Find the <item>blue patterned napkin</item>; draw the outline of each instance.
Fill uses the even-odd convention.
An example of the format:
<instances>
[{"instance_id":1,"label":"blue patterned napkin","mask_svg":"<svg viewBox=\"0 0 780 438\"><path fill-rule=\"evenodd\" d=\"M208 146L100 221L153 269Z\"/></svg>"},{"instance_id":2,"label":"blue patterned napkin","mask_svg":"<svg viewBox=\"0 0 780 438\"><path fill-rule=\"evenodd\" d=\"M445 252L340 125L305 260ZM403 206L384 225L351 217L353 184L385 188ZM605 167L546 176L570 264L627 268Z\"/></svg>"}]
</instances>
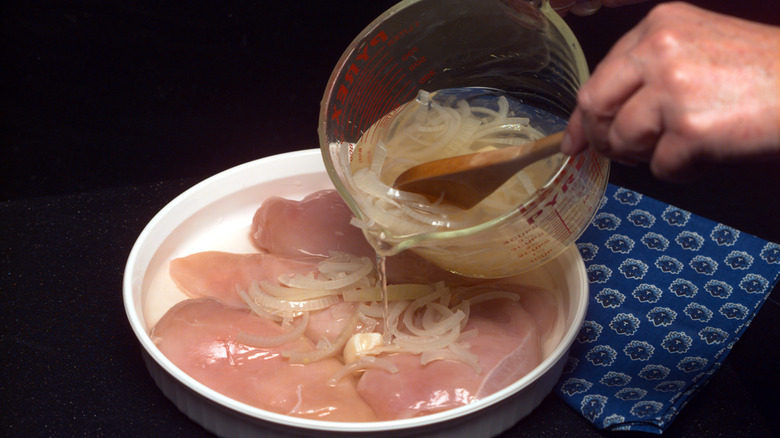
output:
<instances>
[{"instance_id":1,"label":"blue patterned napkin","mask_svg":"<svg viewBox=\"0 0 780 438\"><path fill-rule=\"evenodd\" d=\"M599 211L577 244L586 264L591 289L590 306L582 328L572 347L568 364L555 390L558 395L600 429L662 433L687 402L718 368L772 290L780 275L780 245L766 241L626 189L609 185Z\"/></svg>"}]
</instances>

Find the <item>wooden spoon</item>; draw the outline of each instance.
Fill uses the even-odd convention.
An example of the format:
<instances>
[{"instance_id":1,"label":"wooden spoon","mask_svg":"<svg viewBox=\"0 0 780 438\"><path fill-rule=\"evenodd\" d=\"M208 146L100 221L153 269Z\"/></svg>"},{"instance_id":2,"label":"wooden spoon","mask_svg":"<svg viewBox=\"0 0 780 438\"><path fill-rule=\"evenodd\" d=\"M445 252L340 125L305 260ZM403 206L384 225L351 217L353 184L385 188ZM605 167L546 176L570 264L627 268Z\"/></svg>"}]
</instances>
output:
<instances>
[{"instance_id":1,"label":"wooden spoon","mask_svg":"<svg viewBox=\"0 0 780 438\"><path fill-rule=\"evenodd\" d=\"M442 198L464 209L469 209L491 194L513 176L528 165L560 152L560 145L564 132L558 132L531 143L442 159L421 164L408 169L398 176L393 186L399 190L422 194L432 199Z\"/></svg>"}]
</instances>

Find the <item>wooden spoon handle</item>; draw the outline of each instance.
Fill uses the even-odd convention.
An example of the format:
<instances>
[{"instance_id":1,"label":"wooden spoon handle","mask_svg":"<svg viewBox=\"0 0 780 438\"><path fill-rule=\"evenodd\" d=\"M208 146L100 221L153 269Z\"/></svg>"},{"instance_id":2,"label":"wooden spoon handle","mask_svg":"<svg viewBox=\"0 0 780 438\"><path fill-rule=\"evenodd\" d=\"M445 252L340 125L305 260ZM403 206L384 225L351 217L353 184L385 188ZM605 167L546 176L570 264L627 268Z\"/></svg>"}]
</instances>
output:
<instances>
[{"instance_id":1,"label":"wooden spoon handle","mask_svg":"<svg viewBox=\"0 0 780 438\"><path fill-rule=\"evenodd\" d=\"M559 132L535 141L527 151L523 151L516 157L514 165L516 166L518 170L530 164L560 152L560 146L565 132Z\"/></svg>"}]
</instances>

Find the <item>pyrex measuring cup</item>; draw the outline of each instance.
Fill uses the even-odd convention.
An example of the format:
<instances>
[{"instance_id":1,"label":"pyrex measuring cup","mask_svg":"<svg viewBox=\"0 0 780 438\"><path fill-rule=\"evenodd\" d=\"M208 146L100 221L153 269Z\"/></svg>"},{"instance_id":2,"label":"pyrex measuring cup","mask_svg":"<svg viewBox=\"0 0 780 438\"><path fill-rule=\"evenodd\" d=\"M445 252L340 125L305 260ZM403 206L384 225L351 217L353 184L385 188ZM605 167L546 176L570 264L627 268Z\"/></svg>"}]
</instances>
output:
<instances>
[{"instance_id":1,"label":"pyrex measuring cup","mask_svg":"<svg viewBox=\"0 0 780 438\"><path fill-rule=\"evenodd\" d=\"M484 96L504 98L503 111L514 116L520 116L543 135L563 128L576 103L576 92L588 74L584 56L572 32L546 1L517 0L405 0L373 21L344 52L329 80L321 106L319 132L324 161L333 182L358 219L371 225L373 215L365 207L364 193L352 182L356 171L378 167L375 157L394 152L389 132L402 131L404 120L418 120L420 111L433 108L442 111L464 106L450 95L484 100ZM563 252L585 229L600 203L607 181L609 161L587 151L573 157L557 157L554 167L528 196L478 222L463 226L413 232L388 225L366 227L365 234L379 252L388 255L410 249L449 271L475 277L501 277L515 275L538 266ZM502 108L496 99L479 111L494 114ZM369 134L378 141L365 141Z\"/></svg>"}]
</instances>

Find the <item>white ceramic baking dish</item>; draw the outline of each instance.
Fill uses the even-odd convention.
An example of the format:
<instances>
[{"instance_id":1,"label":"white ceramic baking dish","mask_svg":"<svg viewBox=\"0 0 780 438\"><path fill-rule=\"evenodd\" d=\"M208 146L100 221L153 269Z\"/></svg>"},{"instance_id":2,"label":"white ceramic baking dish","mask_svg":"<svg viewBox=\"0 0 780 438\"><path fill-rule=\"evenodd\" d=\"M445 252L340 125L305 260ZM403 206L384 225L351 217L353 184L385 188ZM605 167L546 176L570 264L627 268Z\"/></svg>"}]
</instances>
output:
<instances>
[{"instance_id":1,"label":"white ceramic baking dish","mask_svg":"<svg viewBox=\"0 0 780 438\"><path fill-rule=\"evenodd\" d=\"M173 200L154 217L139 236L128 258L123 283L124 304L129 322L143 348L143 358L151 375L164 394L185 414L211 432L224 437L261 436L265 437L300 436L405 436L463 438L488 437L498 435L527 415L549 394L561 374L569 349L583 321L587 306L588 284L584 263L574 245L558 258L523 277L522 282L563 290L565 325L561 342L536 369L510 386L472 404L435 414L402 420L364 423L331 422L298 418L270 412L241 403L208 388L180 370L156 348L149 335L149 330L169 307L184 298L167 277L167 262L173 258L205 250L253 250L246 237L254 212L264 199L272 195L298 199L314 191L333 187L325 171L319 148L268 157L244 164L218 174L196 185Z\"/></svg>"}]
</instances>

